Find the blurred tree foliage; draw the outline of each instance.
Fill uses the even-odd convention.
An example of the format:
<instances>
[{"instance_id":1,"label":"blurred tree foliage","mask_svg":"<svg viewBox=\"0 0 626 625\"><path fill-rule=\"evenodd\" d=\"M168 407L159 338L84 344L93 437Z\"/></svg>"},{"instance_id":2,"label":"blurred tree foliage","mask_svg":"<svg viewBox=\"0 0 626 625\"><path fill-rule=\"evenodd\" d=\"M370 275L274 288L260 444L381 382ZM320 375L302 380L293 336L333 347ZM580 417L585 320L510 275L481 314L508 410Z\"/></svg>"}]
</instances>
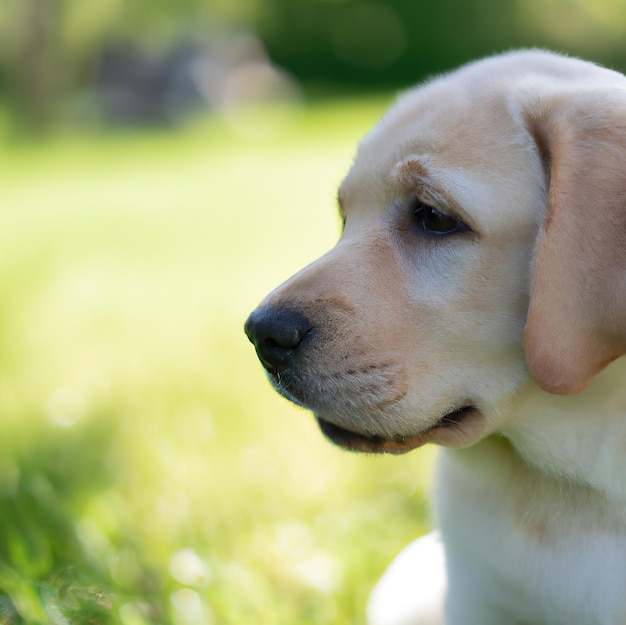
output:
<instances>
[{"instance_id":1,"label":"blurred tree foliage","mask_svg":"<svg viewBox=\"0 0 626 625\"><path fill-rule=\"evenodd\" d=\"M88 84L96 61L107 43L117 38L131 41L140 46L150 46L156 49L168 46L185 31L189 31L192 23L198 24L197 16L204 13L203 2L196 0L153 0L149 3L136 0L10 0L3 0L0 15L0 94L18 116L37 127L44 126L55 119L62 108L81 86Z\"/></svg>"},{"instance_id":2,"label":"blurred tree foliage","mask_svg":"<svg viewBox=\"0 0 626 625\"><path fill-rule=\"evenodd\" d=\"M427 74L450 68L472 57L492 53L497 50L521 44L523 40L521 29L516 19L516 2L491 0L421 2L413 0L393 0L385 3L372 0L335 2L267 0L267 8L259 29L272 57L297 75L320 81L357 85L368 84L391 86L411 83Z\"/></svg>"},{"instance_id":3,"label":"blurred tree foliage","mask_svg":"<svg viewBox=\"0 0 626 625\"><path fill-rule=\"evenodd\" d=\"M94 65L104 46L114 40L130 42L144 49L162 51L177 43L192 40L210 42L232 31L248 30L258 34L270 53L271 58L305 84L339 88L384 88L404 86L475 57L518 46L545 46L580 55L622 69L626 55L626 4L621 0L360 0L100 0L3 0L0 15L0 96L25 119L42 126L56 117L68 99L89 82Z\"/></svg>"},{"instance_id":4,"label":"blurred tree foliage","mask_svg":"<svg viewBox=\"0 0 626 625\"><path fill-rule=\"evenodd\" d=\"M0 85L4 98L21 117L38 126L46 124L54 118L63 102L85 78L89 66L110 35L122 4L122 0L95 0L88 2L77 0L4 0L0 17Z\"/></svg>"},{"instance_id":5,"label":"blurred tree foliage","mask_svg":"<svg viewBox=\"0 0 626 625\"><path fill-rule=\"evenodd\" d=\"M621 0L439 0L435 2L424 0L265 0L258 28L272 58L302 79L345 86L393 87L410 85L431 74L447 70L471 59L517 47L548 47L624 69L626 57L626 4Z\"/></svg>"}]
</instances>

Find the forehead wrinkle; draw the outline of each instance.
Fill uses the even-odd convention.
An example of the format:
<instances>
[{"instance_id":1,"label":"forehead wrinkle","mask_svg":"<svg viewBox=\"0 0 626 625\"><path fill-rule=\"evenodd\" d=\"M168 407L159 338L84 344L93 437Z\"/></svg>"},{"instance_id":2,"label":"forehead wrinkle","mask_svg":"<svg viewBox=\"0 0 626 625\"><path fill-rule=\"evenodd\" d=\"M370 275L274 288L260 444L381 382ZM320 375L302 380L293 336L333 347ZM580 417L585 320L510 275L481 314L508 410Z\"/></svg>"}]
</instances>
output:
<instances>
[{"instance_id":1,"label":"forehead wrinkle","mask_svg":"<svg viewBox=\"0 0 626 625\"><path fill-rule=\"evenodd\" d=\"M409 191L421 187L430 183L431 179L428 169L420 157L411 157L395 165L392 171L392 179Z\"/></svg>"}]
</instances>

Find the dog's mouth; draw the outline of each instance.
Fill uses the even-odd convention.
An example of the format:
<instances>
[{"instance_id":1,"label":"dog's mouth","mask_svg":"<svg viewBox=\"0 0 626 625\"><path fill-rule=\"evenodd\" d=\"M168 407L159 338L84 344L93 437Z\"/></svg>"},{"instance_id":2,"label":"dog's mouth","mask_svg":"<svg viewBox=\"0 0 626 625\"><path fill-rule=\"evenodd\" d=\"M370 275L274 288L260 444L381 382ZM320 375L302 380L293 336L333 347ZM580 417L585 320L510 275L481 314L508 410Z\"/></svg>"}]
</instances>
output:
<instances>
[{"instance_id":1,"label":"dog's mouth","mask_svg":"<svg viewBox=\"0 0 626 625\"><path fill-rule=\"evenodd\" d=\"M482 413L472 405L467 405L447 413L432 426L420 433L410 436L400 436L393 438L386 438L375 435L371 436L351 431L318 417L318 422L323 434L331 441L339 446L351 451L375 454L403 454L430 442L454 447L463 446L469 442L476 425L482 421Z\"/></svg>"}]
</instances>

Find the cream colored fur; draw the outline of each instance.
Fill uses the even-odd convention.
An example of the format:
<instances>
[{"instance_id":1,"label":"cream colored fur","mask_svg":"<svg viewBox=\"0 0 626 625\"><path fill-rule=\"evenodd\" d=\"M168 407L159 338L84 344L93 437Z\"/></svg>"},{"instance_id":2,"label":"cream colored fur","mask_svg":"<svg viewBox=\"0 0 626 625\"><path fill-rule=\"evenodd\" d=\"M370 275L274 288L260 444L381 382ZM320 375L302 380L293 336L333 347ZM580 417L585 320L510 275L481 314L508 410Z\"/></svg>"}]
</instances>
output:
<instances>
[{"instance_id":1,"label":"cream colored fur","mask_svg":"<svg viewBox=\"0 0 626 625\"><path fill-rule=\"evenodd\" d=\"M369 625L625 625L626 616L626 359L621 357L626 350L626 79L620 74L580 61L537 50L500 55L462 68L404 94L364 140L338 195L347 224L338 246L268 296L264 306L286 306L303 311L316 331L286 379L273 381L283 393L314 411L320 421L355 435L329 434L337 443L361 451L404 452L430 441L443 446L438 468L435 506L439 535L421 539L402 554L375 588L368 610ZM463 221L472 232L438 236L416 232L411 207L415 198ZM469 404L474 408L457 426L442 425L442 416Z\"/></svg>"}]
</instances>

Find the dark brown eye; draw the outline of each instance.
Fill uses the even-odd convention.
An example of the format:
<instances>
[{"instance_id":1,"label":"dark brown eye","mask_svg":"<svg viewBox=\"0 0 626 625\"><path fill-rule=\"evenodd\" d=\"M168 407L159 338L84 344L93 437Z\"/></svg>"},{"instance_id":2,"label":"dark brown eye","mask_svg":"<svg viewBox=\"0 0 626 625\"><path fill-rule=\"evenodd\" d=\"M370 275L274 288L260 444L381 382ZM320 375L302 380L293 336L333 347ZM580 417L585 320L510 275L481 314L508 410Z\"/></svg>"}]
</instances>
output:
<instances>
[{"instance_id":1,"label":"dark brown eye","mask_svg":"<svg viewBox=\"0 0 626 625\"><path fill-rule=\"evenodd\" d=\"M443 213L430 206L429 206L418 200L414 207L414 217L419 227L427 234L441 235L445 235L469 230L469 228L461 221Z\"/></svg>"}]
</instances>

